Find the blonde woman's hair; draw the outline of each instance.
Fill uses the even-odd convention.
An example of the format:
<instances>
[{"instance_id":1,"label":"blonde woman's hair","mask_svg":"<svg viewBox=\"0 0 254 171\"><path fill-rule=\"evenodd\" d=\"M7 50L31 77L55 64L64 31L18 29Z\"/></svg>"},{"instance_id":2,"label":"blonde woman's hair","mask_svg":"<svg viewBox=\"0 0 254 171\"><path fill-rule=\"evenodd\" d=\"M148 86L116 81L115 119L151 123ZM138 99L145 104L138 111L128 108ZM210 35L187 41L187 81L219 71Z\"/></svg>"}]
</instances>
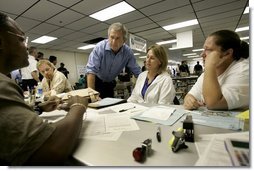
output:
<instances>
[{"instance_id":1,"label":"blonde woman's hair","mask_svg":"<svg viewBox=\"0 0 254 171\"><path fill-rule=\"evenodd\" d=\"M48 60L46 59L42 59L44 60L39 60L37 63L37 68L39 72L39 68L42 64L46 64L50 67L54 69L56 69L53 63L52 63Z\"/></svg>"},{"instance_id":2,"label":"blonde woman's hair","mask_svg":"<svg viewBox=\"0 0 254 171\"><path fill-rule=\"evenodd\" d=\"M161 63L160 68L159 66L159 70L158 72L160 73L167 70L168 60L167 54L165 50L162 46L155 44L156 45L151 45L147 50L147 54L149 50L153 50L152 51L156 58L157 57Z\"/></svg>"}]
</instances>

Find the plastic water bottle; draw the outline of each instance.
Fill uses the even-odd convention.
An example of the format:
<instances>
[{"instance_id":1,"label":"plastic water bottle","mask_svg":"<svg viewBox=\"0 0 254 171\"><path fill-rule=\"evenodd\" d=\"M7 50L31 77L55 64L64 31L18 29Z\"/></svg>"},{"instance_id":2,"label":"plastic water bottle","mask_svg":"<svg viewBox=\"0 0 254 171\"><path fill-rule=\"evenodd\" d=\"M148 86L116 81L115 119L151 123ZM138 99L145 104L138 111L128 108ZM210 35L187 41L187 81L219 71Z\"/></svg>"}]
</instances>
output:
<instances>
[{"instance_id":1,"label":"plastic water bottle","mask_svg":"<svg viewBox=\"0 0 254 171\"><path fill-rule=\"evenodd\" d=\"M38 98L41 98L43 95L42 83L40 82L38 82L37 89L37 93L36 93Z\"/></svg>"}]
</instances>

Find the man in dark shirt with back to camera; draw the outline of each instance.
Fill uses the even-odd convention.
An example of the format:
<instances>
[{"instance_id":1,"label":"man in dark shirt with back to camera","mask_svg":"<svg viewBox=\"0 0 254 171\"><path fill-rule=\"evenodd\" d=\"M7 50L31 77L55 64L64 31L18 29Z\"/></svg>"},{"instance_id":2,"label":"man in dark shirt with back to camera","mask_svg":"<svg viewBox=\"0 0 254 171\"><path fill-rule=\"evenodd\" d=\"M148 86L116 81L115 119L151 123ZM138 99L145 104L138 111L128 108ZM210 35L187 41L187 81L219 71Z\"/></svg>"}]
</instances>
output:
<instances>
[{"instance_id":1,"label":"man in dark shirt with back to camera","mask_svg":"<svg viewBox=\"0 0 254 171\"><path fill-rule=\"evenodd\" d=\"M69 72L64 66L66 65L64 63L60 63L60 66L57 70L63 73L66 77L67 79L68 77Z\"/></svg>"},{"instance_id":2,"label":"man in dark shirt with back to camera","mask_svg":"<svg viewBox=\"0 0 254 171\"><path fill-rule=\"evenodd\" d=\"M203 71L203 67L199 64L199 61L197 61L197 63L194 67L194 74L199 76L200 75L201 75Z\"/></svg>"}]
</instances>

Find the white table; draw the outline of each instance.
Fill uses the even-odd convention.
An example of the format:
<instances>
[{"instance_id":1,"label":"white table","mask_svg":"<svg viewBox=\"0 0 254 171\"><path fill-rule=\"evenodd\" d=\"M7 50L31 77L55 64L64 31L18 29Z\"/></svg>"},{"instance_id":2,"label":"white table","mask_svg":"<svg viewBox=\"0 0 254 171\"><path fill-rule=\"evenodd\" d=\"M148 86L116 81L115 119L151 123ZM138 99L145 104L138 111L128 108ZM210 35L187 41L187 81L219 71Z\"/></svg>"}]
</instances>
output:
<instances>
[{"instance_id":1,"label":"white table","mask_svg":"<svg viewBox=\"0 0 254 171\"><path fill-rule=\"evenodd\" d=\"M182 127L182 123L179 121L172 126L168 126L160 125L162 141L163 142L159 143L156 138L156 133L158 125L149 122L137 121L140 130L124 132L117 141L107 141L88 139L81 139L79 144L76 149L73 157L86 165L93 166L194 166L198 159L198 155L197 150L195 144L190 142L186 142L188 149L183 149L174 154L168 144L169 139L172 137L172 131L176 130L180 127ZM143 141L148 138L152 138L152 144L153 154L147 158L144 163L140 163L135 161L132 155L133 150L137 147L140 147ZM209 127L198 125L194 125L194 131L195 141L198 141L198 135L203 134L226 133L235 132L231 130Z\"/></svg>"}]
</instances>

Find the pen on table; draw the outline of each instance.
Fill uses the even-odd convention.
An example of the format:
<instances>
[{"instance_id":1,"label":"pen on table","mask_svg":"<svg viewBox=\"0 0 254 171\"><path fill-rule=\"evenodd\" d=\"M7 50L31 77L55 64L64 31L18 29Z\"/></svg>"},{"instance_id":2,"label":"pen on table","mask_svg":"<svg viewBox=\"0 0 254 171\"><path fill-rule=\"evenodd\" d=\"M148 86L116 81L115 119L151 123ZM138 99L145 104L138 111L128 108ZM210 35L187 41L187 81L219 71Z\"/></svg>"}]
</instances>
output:
<instances>
[{"instance_id":1,"label":"pen on table","mask_svg":"<svg viewBox=\"0 0 254 171\"><path fill-rule=\"evenodd\" d=\"M156 135L158 142L161 142L161 130L159 126L157 129L157 131Z\"/></svg>"},{"instance_id":2,"label":"pen on table","mask_svg":"<svg viewBox=\"0 0 254 171\"><path fill-rule=\"evenodd\" d=\"M124 109L119 110L119 112L124 112L131 109L135 108L135 106L130 108Z\"/></svg>"}]
</instances>

